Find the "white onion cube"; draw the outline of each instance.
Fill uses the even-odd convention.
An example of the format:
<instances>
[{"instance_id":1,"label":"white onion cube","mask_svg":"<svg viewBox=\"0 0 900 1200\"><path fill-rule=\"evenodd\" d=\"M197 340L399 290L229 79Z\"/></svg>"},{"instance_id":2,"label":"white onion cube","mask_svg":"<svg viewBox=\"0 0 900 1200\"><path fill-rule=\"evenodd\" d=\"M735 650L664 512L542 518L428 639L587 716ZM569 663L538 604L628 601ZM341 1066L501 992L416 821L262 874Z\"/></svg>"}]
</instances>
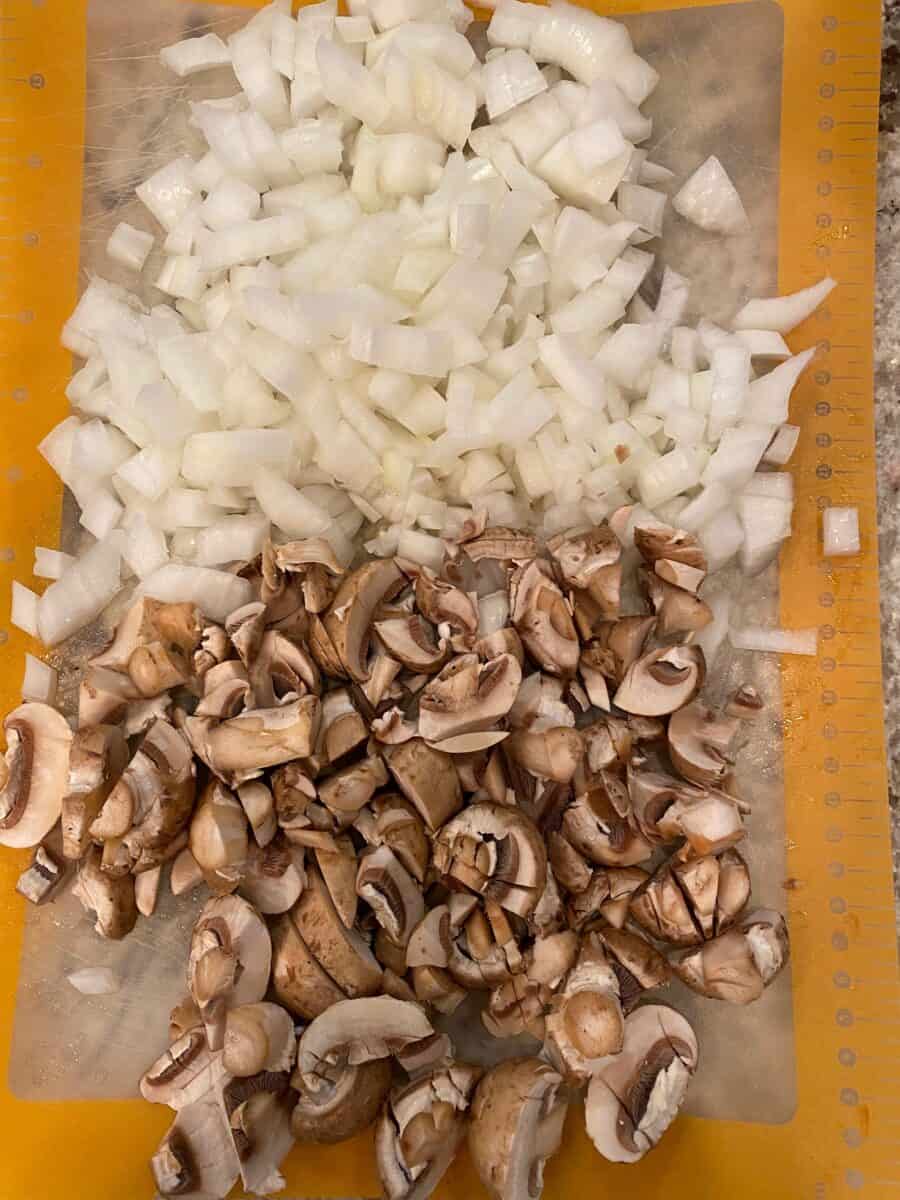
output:
<instances>
[{"instance_id":1,"label":"white onion cube","mask_svg":"<svg viewBox=\"0 0 900 1200\"><path fill-rule=\"evenodd\" d=\"M125 222L119 222L108 241L106 249L109 256L126 267L138 272L143 268L154 242L153 235L140 230Z\"/></svg>"},{"instance_id":2,"label":"white onion cube","mask_svg":"<svg viewBox=\"0 0 900 1200\"><path fill-rule=\"evenodd\" d=\"M859 521L859 513L857 507L830 507L823 510L823 542L824 554L828 557L859 555L861 548Z\"/></svg>"}]
</instances>

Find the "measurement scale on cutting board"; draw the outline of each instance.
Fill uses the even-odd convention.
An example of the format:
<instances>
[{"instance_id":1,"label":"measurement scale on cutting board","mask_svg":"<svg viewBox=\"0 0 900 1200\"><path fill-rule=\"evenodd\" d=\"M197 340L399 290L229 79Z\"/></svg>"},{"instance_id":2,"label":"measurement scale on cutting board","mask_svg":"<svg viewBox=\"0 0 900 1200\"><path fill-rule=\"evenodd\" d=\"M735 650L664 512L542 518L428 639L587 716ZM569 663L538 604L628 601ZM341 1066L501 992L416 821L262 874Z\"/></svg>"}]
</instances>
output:
<instances>
[{"instance_id":1,"label":"measurement scale on cutting board","mask_svg":"<svg viewBox=\"0 0 900 1200\"><path fill-rule=\"evenodd\" d=\"M656 1150L636 1166L612 1166L594 1152L583 1131L580 1106L572 1105L563 1149L548 1163L544 1196L552 1200L589 1194L704 1199L720 1196L793 1200L900 1196L900 1003L882 717L872 379L875 187L880 49L880 4L870 0L745 0L768 5L784 23L779 203L779 292L794 291L829 273L841 283L824 308L790 338L793 347L821 343L815 366L795 392L791 419L803 429L791 467L797 492L793 536L781 560L781 624L789 628L819 627L818 656L781 660L786 854L783 900L792 938L793 1063L783 1069L796 1075L796 1106L773 1122L681 1117ZM0 704L4 712L16 704L27 638L9 626L9 583L29 576L34 544L57 545L61 507L59 485L35 447L68 410L63 391L72 365L57 336L77 297L82 204L87 12L85 0L0 0L0 565ZM7 851L0 859L0 1052L1 1200L121 1200L153 1195L146 1163L172 1114L139 1100L23 1098L6 1071L14 1038L26 906L12 890L25 858ZM378 1192L369 1133L337 1148L301 1147L287 1160L285 1197L372 1196ZM859 508L863 553L854 559L823 560L819 510L830 505ZM609 16L727 8L710 0L607 0L594 6ZM436 1194L461 1199L483 1194L464 1154ZM161 1048L133 1041L134 1077ZM757 1054L744 1046L749 1083Z\"/></svg>"}]
</instances>

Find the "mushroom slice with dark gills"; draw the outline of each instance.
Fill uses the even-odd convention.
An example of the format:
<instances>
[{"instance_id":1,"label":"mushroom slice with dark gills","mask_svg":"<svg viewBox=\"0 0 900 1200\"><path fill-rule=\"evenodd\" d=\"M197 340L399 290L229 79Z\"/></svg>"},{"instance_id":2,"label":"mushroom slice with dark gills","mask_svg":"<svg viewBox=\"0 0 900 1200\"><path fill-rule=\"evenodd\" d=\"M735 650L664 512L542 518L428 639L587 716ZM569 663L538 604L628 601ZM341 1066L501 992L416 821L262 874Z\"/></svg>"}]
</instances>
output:
<instances>
[{"instance_id":1,"label":"mushroom slice with dark gills","mask_svg":"<svg viewBox=\"0 0 900 1200\"><path fill-rule=\"evenodd\" d=\"M316 747L316 755L327 765L335 764L365 744L369 732L365 720L353 704L348 688L337 688L324 694L321 699L321 718Z\"/></svg>"},{"instance_id":2,"label":"mushroom slice with dark gills","mask_svg":"<svg viewBox=\"0 0 900 1200\"><path fill-rule=\"evenodd\" d=\"M586 531L556 534L547 544L547 548L564 583L571 588L587 591L604 618L617 617L619 610L621 578L621 544L607 524L601 524Z\"/></svg>"},{"instance_id":3,"label":"mushroom slice with dark gills","mask_svg":"<svg viewBox=\"0 0 900 1200\"><path fill-rule=\"evenodd\" d=\"M83 856L90 842L90 827L128 762L128 750L121 728L111 725L95 725L75 731L70 751L67 787L61 806L62 846L64 858L77 861Z\"/></svg>"},{"instance_id":4,"label":"mushroom slice with dark gills","mask_svg":"<svg viewBox=\"0 0 900 1200\"><path fill-rule=\"evenodd\" d=\"M376 1059L389 1057L413 1043L432 1036L435 1031L420 1005L386 996L371 996L338 1002L312 1021L301 1036L298 1051L298 1070L302 1079L318 1075L326 1068L345 1061L352 1066Z\"/></svg>"},{"instance_id":5,"label":"mushroom slice with dark gills","mask_svg":"<svg viewBox=\"0 0 900 1200\"><path fill-rule=\"evenodd\" d=\"M274 915L286 912L294 905L303 888L303 850L288 843L281 838L263 848L250 844L247 856L240 872L239 893L264 915Z\"/></svg>"},{"instance_id":6,"label":"mushroom slice with dark gills","mask_svg":"<svg viewBox=\"0 0 900 1200\"><path fill-rule=\"evenodd\" d=\"M50 895L64 875L64 864L56 859L44 845L37 845L29 867L20 875L16 885L16 891L33 904L42 904Z\"/></svg>"},{"instance_id":7,"label":"mushroom slice with dark gills","mask_svg":"<svg viewBox=\"0 0 900 1200\"><path fill-rule=\"evenodd\" d=\"M276 630L269 630L263 636L257 652L248 669L256 707L265 709L278 706L309 693L318 695L321 689L321 678L318 666L306 648Z\"/></svg>"},{"instance_id":8,"label":"mushroom slice with dark gills","mask_svg":"<svg viewBox=\"0 0 900 1200\"><path fill-rule=\"evenodd\" d=\"M378 606L398 593L407 581L392 559L375 560L367 563L344 578L323 621L324 629L343 668L354 681L362 683L368 678L365 653L369 640L371 624Z\"/></svg>"},{"instance_id":9,"label":"mushroom slice with dark gills","mask_svg":"<svg viewBox=\"0 0 900 1200\"><path fill-rule=\"evenodd\" d=\"M677 645L653 650L639 658L629 667L613 699L614 704L625 712L645 716L660 716L675 712L692 700L704 682L706 670L703 652L699 647L691 645Z\"/></svg>"},{"instance_id":10,"label":"mushroom slice with dark gills","mask_svg":"<svg viewBox=\"0 0 900 1200\"><path fill-rule=\"evenodd\" d=\"M538 902L546 882L546 852L542 836L529 818L512 808L490 804L476 804L469 807L442 827L435 839L433 857L435 869L464 887L495 901L502 907L521 916L527 916Z\"/></svg>"},{"instance_id":11,"label":"mushroom slice with dark gills","mask_svg":"<svg viewBox=\"0 0 900 1200\"><path fill-rule=\"evenodd\" d=\"M656 1145L677 1115L698 1061L697 1039L686 1019L670 1007L648 1004L637 1009L626 1018L624 1041L621 1052L602 1061L591 1078L585 1108L587 1131L597 1150L610 1161L630 1163L637 1161Z\"/></svg>"},{"instance_id":12,"label":"mushroom slice with dark gills","mask_svg":"<svg viewBox=\"0 0 900 1200\"><path fill-rule=\"evenodd\" d=\"M656 634L661 638L696 632L706 627L713 619L713 612L706 603L684 587L676 586L660 577L656 571L644 567L638 575L657 618ZM685 566L683 570L691 570Z\"/></svg>"},{"instance_id":13,"label":"mushroom slice with dark gills","mask_svg":"<svg viewBox=\"0 0 900 1200\"><path fill-rule=\"evenodd\" d=\"M405 947L412 932L424 915L424 903L420 887L386 844L366 851L360 856L356 880L357 894L371 907L377 921L396 945Z\"/></svg>"},{"instance_id":14,"label":"mushroom slice with dark gills","mask_svg":"<svg viewBox=\"0 0 900 1200\"><path fill-rule=\"evenodd\" d=\"M719 715L700 701L695 701L671 715L667 731L669 755L676 770L685 778L700 785L718 785L723 783L731 766L730 750L741 726L740 718Z\"/></svg>"},{"instance_id":15,"label":"mushroom slice with dark gills","mask_svg":"<svg viewBox=\"0 0 900 1200\"><path fill-rule=\"evenodd\" d=\"M0 796L0 845L18 848L35 846L47 835L60 816L62 799L66 792L72 739L72 733L64 718L46 704L32 702L19 705L4 720L7 748L3 770L4 780Z\"/></svg>"},{"instance_id":16,"label":"mushroom slice with dark gills","mask_svg":"<svg viewBox=\"0 0 900 1200\"><path fill-rule=\"evenodd\" d=\"M759 909L749 914L728 930L699 948L683 954L673 962L674 970L681 980L701 995L743 1006L758 999L787 962L789 955L788 933L783 916L772 910Z\"/></svg>"},{"instance_id":17,"label":"mushroom slice with dark gills","mask_svg":"<svg viewBox=\"0 0 900 1200\"><path fill-rule=\"evenodd\" d=\"M240 1167L228 1124L218 1101L210 1097L183 1108L151 1159L151 1169L159 1197L178 1197L184 1200L210 1200L227 1195L240 1175Z\"/></svg>"},{"instance_id":18,"label":"mushroom slice with dark gills","mask_svg":"<svg viewBox=\"0 0 900 1200\"><path fill-rule=\"evenodd\" d=\"M436 742L463 734L490 729L510 711L518 693L522 678L520 665L512 655L502 655L482 665L476 654L466 654L453 659L422 691L419 702L419 732L427 741Z\"/></svg>"},{"instance_id":19,"label":"mushroom slice with dark gills","mask_svg":"<svg viewBox=\"0 0 900 1200\"><path fill-rule=\"evenodd\" d=\"M608 652L611 658L597 654L593 660L595 667L615 683L621 683L629 669L640 656L649 637L656 627L656 618L652 616L631 615L612 621L601 621L585 638L591 637L590 646Z\"/></svg>"},{"instance_id":20,"label":"mushroom slice with dark gills","mask_svg":"<svg viewBox=\"0 0 900 1200\"><path fill-rule=\"evenodd\" d=\"M186 826L194 804L195 786L195 769L190 747L182 734L166 721L156 719L147 731L134 756L111 791L90 828L91 836L106 845L120 840L131 863L137 863L145 850L157 850L171 842Z\"/></svg>"},{"instance_id":21,"label":"mushroom slice with dark gills","mask_svg":"<svg viewBox=\"0 0 900 1200\"><path fill-rule=\"evenodd\" d=\"M426 1200L431 1195L455 1157L466 1131L466 1117L474 1089L482 1073L481 1068L452 1061L429 1074L392 1090L376 1126L375 1135L376 1161L386 1200Z\"/></svg>"},{"instance_id":22,"label":"mushroom slice with dark gills","mask_svg":"<svg viewBox=\"0 0 900 1200\"><path fill-rule=\"evenodd\" d=\"M665 957L641 935L629 928L617 929L603 922L596 922L585 929L604 947L609 962L618 980L620 998L623 1010L627 1014L635 1007L645 991L667 986L671 977L671 970Z\"/></svg>"},{"instance_id":23,"label":"mushroom slice with dark gills","mask_svg":"<svg viewBox=\"0 0 900 1200\"><path fill-rule=\"evenodd\" d=\"M148 1069L140 1080L140 1091L144 1098L152 1103L164 1104L177 1111L192 1105L205 1098L219 1086L226 1072L221 1053L210 1051L203 1026L197 1024L178 1036L169 1047Z\"/></svg>"},{"instance_id":24,"label":"mushroom slice with dark gills","mask_svg":"<svg viewBox=\"0 0 900 1200\"><path fill-rule=\"evenodd\" d=\"M388 653L405 668L416 673L432 674L440 670L446 661L450 650L446 641L442 639L439 645L435 643L431 632L422 618L417 613L404 617L395 617L374 622L374 629Z\"/></svg>"},{"instance_id":25,"label":"mushroom slice with dark gills","mask_svg":"<svg viewBox=\"0 0 900 1200\"><path fill-rule=\"evenodd\" d=\"M606 1057L616 1055L622 1049L625 1021L620 996L619 979L597 934L587 933L582 938L576 963L566 976L563 987L552 1002L545 1023L545 1052L551 1063L569 1081L577 1085L585 1083L594 1072L598 1063Z\"/></svg>"},{"instance_id":26,"label":"mushroom slice with dark gills","mask_svg":"<svg viewBox=\"0 0 900 1200\"><path fill-rule=\"evenodd\" d=\"M471 1106L468 1133L469 1151L482 1182L493 1200L538 1200L543 1189L544 1162L559 1149L567 1106L561 1077L551 1066L537 1058L511 1058L490 1069L479 1083Z\"/></svg>"},{"instance_id":27,"label":"mushroom slice with dark gills","mask_svg":"<svg viewBox=\"0 0 900 1200\"><path fill-rule=\"evenodd\" d=\"M578 636L568 607L561 591L549 574L549 569L539 560L534 559L516 570L510 580L510 618L526 649L543 671L566 678L572 678L577 670L580 648Z\"/></svg>"},{"instance_id":28,"label":"mushroom slice with dark gills","mask_svg":"<svg viewBox=\"0 0 900 1200\"><path fill-rule=\"evenodd\" d=\"M291 1117L294 1101L288 1066L286 1070L264 1071L246 1078L225 1079L220 1099L240 1166L241 1179L245 1190L260 1195L268 1195L281 1190L286 1184L278 1169L292 1147Z\"/></svg>"},{"instance_id":29,"label":"mushroom slice with dark gills","mask_svg":"<svg viewBox=\"0 0 900 1200\"><path fill-rule=\"evenodd\" d=\"M236 786L260 776L266 768L309 756L314 749L320 716L320 700L314 695L307 695L277 707L250 710L224 721L195 716L186 718L185 730L198 757L228 786Z\"/></svg>"},{"instance_id":30,"label":"mushroom slice with dark gills","mask_svg":"<svg viewBox=\"0 0 900 1200\"><path fill-rule=\"evenodd\" d=\"M219 1050L223 1043L227 1013L230 1008L262 1000L268 987L271 958L271 942L268 930L258 913L244 900L232 894L211 899L201 911L192 934L189 965L189 979L192 996L202 1015L210 1049Z\"/></svg>"}]
</instances>

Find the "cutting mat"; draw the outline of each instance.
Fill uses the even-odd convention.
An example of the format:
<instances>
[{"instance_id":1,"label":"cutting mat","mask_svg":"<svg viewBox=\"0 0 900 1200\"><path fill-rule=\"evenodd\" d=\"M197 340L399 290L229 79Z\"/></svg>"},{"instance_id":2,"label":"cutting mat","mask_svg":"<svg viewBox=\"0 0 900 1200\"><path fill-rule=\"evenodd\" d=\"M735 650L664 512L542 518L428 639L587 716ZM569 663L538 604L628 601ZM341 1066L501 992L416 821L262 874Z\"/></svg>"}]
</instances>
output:
<instances>
[{"instance_id":1,"label":"cutting mat","mask_svg":"<svg viewBox=\"0 0 900 1200\"><path fill-rule=\"evenodd\" d=\"M795 1066L797 1103L793 1116L779 1124L683 1118L652 1155L636 1167L613 1167L594 1155L572 1111L564 1151L548 1166L545 1196L557 1200L589 1187L641 1197L744 1197L799 1200L900 1196L900 1006L883 739L872 398L872 318L880 12L877 0L785 0L779 207L779 288L793 291L830 272L841 284L824 309L790 338L795 347L820 342L815 372L797 389L793 419L804 431L792 465L797 491L795 533L781 563L781 618L787 627L819 626L819 656L782 663L786 840L785 900L791 929ZM33 447L65 413L70 357L57 346L58 329L76 302L83 189L86 0L0 0L0 464L0 705L4 711L16 702L27 639L8 625L8 586L13 576L29 582L33 545L56 545L60 521L60 490ZM5 1150L0 1160L2 1200L116 1200L153 1194L143 1163L168 1123L168 1114L138 1101L25 1101L4 1082L0 1087ZM288 1162L288 1196L363 1196L377 1193L368 1136L333 1150L296 1152ZM0 858L0 1048L5 1062L11 1046L24 921L21 904L12 889L22 861L7 853ZM828 562L821 555L820 510L836 503L859 507L864 551L858 559ZM595 7L611 15L720 7L709 1L610 0ZM462 1160L439 1194L462 1198L480 1194L470 1166ZM749 1083L756 1057L752 1046L744 1048ZM135 1044L136 1062L157 1049Z\"/></svg>"}]
</instances>

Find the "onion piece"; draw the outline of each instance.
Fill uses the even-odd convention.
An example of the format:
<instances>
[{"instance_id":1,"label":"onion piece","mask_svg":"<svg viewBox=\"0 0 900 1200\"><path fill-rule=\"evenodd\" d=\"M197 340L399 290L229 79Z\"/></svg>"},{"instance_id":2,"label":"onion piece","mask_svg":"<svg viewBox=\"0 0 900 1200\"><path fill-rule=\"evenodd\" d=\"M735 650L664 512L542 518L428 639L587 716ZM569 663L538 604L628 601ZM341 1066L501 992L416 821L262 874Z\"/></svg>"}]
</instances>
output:
<instances>
[{"instance_id":1,"label":"onion piece","mask_svg":"<svg viewBox=\"0 0 900 1200\"><path fill-rule=\"evenodd\" d=\"M746 211L738 193L721 163L715 156L710 156L685 183L673 199L673 208L683 217L704 230L731 235L747 232L750 226Z\"/></svg>"},{"instance_id":2,"label":"onion piece","mask_svg":"<svg viewBox=\"0 0 900 1200\"><path fill-rule=\"evenodd\" d=\"M734 317L732 325L735 330L769 330L787 334L807 319L823 302L837 285L837 281L828 276L818 283L794 294L767 299L755 299L748 302Z\"/></svg>"},{"instance_id":3,"label":"onion piece","mask_svg":"<svg viewBox=\"0 0 900 1200\"><path fill-rule=\"evenodd\" d=\"M729 640L735 649L752 651L813 656L817 653L818 632L815 628L792 630L777 628L768 629L757 626L746 626L739 628L732 628L729 633Z\"/></svg>"},{"instance_id":4,"label":"onion piece","mask_svg":"<svg viewBox=\"0 0 900 1200\"><path fill-rule=\"evenodd\" d=\"M111 969L107 967L85 967L67 973L66 979L73 987L84 995L91 996L116 994L120 989L120 980L118 975Z\"/></svg>"},{"instance_id":5,"label":"onion piece","mask_svg":"<svg viewBox=\"0 0 900 1200\"><path fill-rule=\"evenodd\" d=\"M119 222L107 242L106 249L110 257L125 266L137 272L141 271L154 244L153 235L142 231L125 222Z\"/></svg>"},{"instance_id":6,"label":"onion piece","mask_svg":"<svg viewBox=\"0 0 900 1200\"><path fill-rule=\"evenodd\" d=\"M11 591L11 614L10 618L13 625L32 636L38 636L38 612L39 596L24 585L13 579Z\"/></svg>"},{"instance_id":7,"label":"onion piece","mask_svg":"<svg viewBox=\"0 0 900 1200\"><path fill-rule=\"evenodd\" d=\"M746 413L747 419L761 423L782 424L787 421L789 413L789 403L792 392L800 376L816 355L817 349L813 347L783 362L767 374L752 382L747 396Z\"/></svg>"},{"instance_id":8,"label":"onion piece","mask_svg":"<svg viewBox=\"0 0 900 1200\"><path fill-rule=\"evenodd\" d=\"M766 464L782 466L787 464L792 456L799 440L800 427L786 424L777 431L765 453L762 460Z\"/></svg>"},{"instance_id":9,"label":"onion piece","mask_svg":"<svg viewBox=\"0 0 900 1200\"><path fill-rule=\"evenodd\" d=\"M254 589L250 582L235 575L205 567L174 563L169 563L152 572L140 585L137 593L167 602L195 603L203 614L211 620L223 623L229 614L252 600Z\"/></svg>"},{"instance_id":10,"label":"onion piece","mask_svg":"<svg viewBox=\"0 0 900 1200\"><path fill-rule=\"evenodd\" d=\"M48 664L26 652L25 659L25 668L21 691L22 700L43 703L53 706L56 701L58 678L58 671Z\"/></svg>"},{"instance_id":11,"label":"onion piece","mask_svg":"<svg viewBox=\"0 0 900 1200\"><path fill-rule=\"evenodd\" d=\"M513 48L486 61L482 73L482 82L488 116L491 121L547 89L547 83L533 59L523 49Z\"/></svg>"},{"instance_id":12,"label":"onion piece","mask_svg":"<svg viewBox=\"0 0 900 1200\"><path fill-rule=\"evenodd\" d=\"M256 498L263 512L269 520L291 538L313 537L325 533L332 523L330 515L307 498L276 472L264 466L259 466L253 472L253 487Z\"/></svg>"},{"instance_id":13,"label":"onion piece","mask_svg":"<svg viewBox=\"0 0 900 1200\"><path fill-rule=\"evenodd\" d=\"M63 552L36 545L33 569L32 573L39 578L54 580L59 579L65 570L75 561L73 556Z\"/></svg>"},{"instance_id":14,"label":"onion piece","mask_svg":"<svg viewBox=\"0 0 900 1200\"><path fill-rule=\"evenodd\" d=\"M185 78L216 67L230 64L231 58L228 48L219 36L212 32L198 37L188 38L163 48L160 52L160 61L180 78Z\"/></svg>"},{"instance_id":15,"label":"onion piece","mask_svg":"<svg viewBox=\"0 0 900 1200\"><path fill-rule=\"evenodd\" d=\"M38 602L37 623L40 639L48 646L56 645L78 631L98 616L119 591L123 540L123 531L117 530L91 547L65 571L61 577L47 588Z\"/></svg>"},{"instance_id":16,"label":"onion piece","mask_svg":"<svg viewBox=\"0 0 900 1200\"><path fill-rule=\"evenodd\" d=\"M859 519L859 510L854 507L828 507L823 510L823 550L826 557L841 557L858 555L861 550Z\"/></svg>"}]
</instances>

